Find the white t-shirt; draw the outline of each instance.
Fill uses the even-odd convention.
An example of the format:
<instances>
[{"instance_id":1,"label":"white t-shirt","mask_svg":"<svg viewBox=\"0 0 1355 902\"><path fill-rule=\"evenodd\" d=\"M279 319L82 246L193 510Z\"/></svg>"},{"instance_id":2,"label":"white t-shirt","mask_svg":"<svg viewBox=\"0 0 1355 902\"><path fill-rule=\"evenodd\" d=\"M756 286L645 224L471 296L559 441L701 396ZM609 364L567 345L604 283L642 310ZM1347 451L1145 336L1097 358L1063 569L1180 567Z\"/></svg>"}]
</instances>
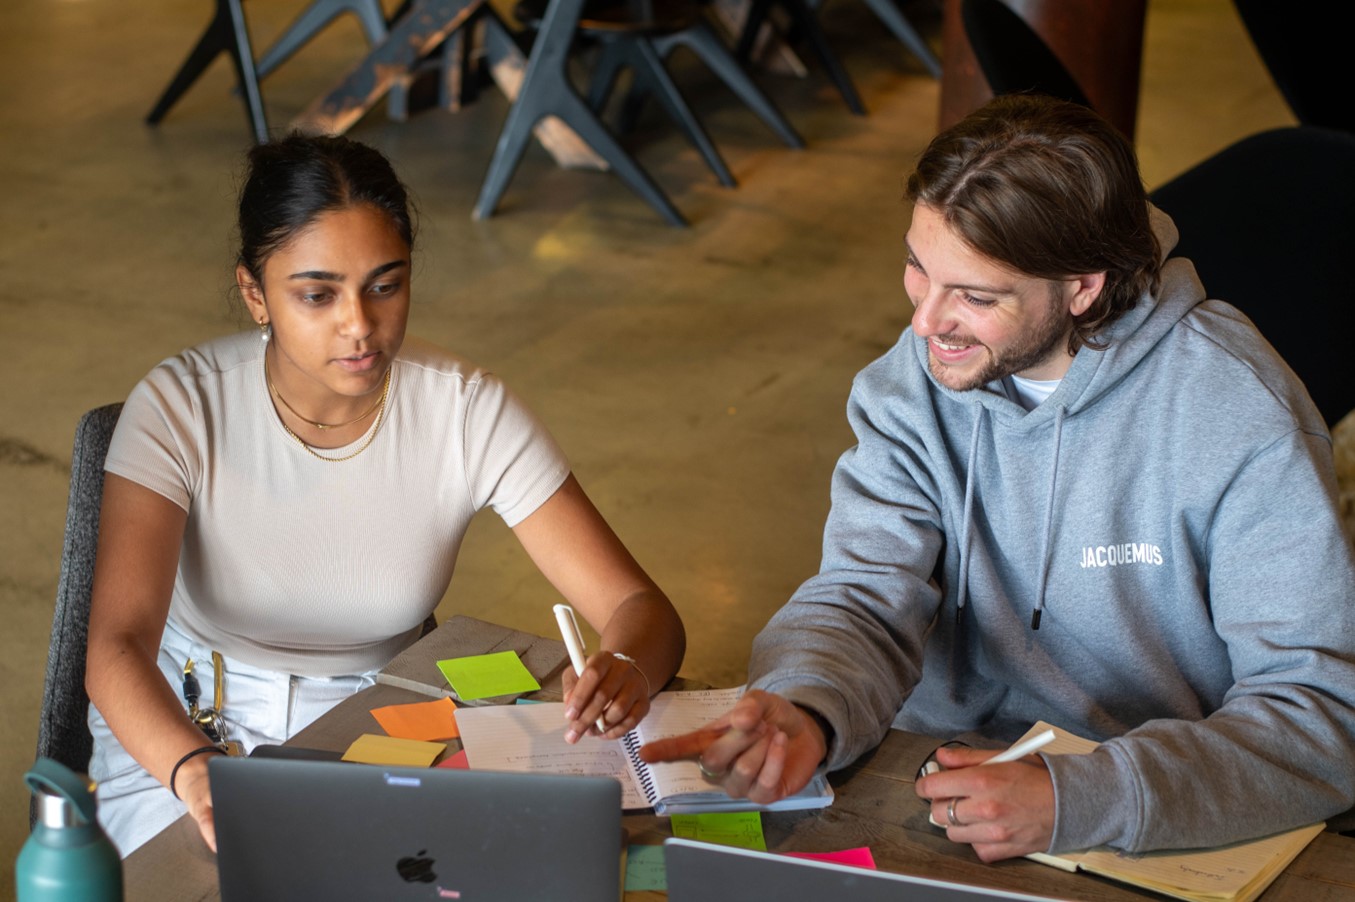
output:
<instances>
[{"instance_id":1,"label":"white t-shirt","mask_svg":"<svg viewBox=\"0 0 1355 902\"><path fill-rule=\"evenodd\" d=\"M245 333L208 342L164 361L137 385L126 402L109 450L105 469L159 493L189 512L168 616L188 635L228 656L258 666L312 677L364 672L381 667L413 639L448 587L461 542L473 514L488 505L513 527L547 500L569 475L568 461L545 428L497 377L424 342L407 338L394 364L387 407L370 447L347 462L317 460L286 433L268 395L258 334ZM366 436L349 446L320 452L337 458L358 449Z\"/></svg>"}]
</instances>

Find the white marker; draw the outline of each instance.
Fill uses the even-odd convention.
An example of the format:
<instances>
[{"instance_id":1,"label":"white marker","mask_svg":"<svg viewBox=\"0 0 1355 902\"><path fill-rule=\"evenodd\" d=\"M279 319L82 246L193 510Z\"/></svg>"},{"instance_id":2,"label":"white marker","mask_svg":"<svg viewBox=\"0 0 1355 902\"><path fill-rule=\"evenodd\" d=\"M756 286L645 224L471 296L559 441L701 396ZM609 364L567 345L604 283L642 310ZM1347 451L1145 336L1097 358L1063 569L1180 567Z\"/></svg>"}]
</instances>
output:
<instances>
[{"instance_id":1,"label":"white marker","mask_svg":"<svg viewBox=\"0 0 1355 902\"><path fill-rule=\"evenodd\" d=\"M984 765L1006 763L1018 760L1046 746L1056 738L1055 732L1050 728L1040 733L1014 745L1002 752L982 762L980 766Z\"/></svg>"},{"instance_id":2,"label":"white marker","mask_svg":"<svg viewBox=\"0 0 1355 902\"><path fill-rule=\"evenodd\" d=\"M553 610L573 667L577 676L582 676L586 665L586 658L581 634L574 611L569 604L554 604ZM599 716L596 723L599 730L604 733L608 728L603 716Z\"/></svg>"}]
</instances>

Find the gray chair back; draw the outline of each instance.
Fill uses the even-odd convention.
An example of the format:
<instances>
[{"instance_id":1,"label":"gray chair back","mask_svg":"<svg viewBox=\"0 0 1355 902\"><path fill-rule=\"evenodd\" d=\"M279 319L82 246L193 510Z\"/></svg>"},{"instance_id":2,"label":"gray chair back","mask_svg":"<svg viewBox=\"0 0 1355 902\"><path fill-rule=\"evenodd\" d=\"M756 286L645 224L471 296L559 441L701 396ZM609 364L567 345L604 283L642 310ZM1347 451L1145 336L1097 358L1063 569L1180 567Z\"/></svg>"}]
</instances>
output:
<instances>
[{"instance_id":1,"label":"gray chair back","mask_svg":"<svg viewBox=\"0 0 1355 902\"><path fill-rule=\"evenodd\" d=\"M72 454L69 498L58 587L49 648L36 756L49 757L80 773L87 770L92 750L92 738L87 725L89 699L84 687L88 620L104 478L103 466L113 430L123 406L119 403L96 408L83 415L77 426ZM37 811L30 809L30 825Z\"/></svg>"}]
</instances>

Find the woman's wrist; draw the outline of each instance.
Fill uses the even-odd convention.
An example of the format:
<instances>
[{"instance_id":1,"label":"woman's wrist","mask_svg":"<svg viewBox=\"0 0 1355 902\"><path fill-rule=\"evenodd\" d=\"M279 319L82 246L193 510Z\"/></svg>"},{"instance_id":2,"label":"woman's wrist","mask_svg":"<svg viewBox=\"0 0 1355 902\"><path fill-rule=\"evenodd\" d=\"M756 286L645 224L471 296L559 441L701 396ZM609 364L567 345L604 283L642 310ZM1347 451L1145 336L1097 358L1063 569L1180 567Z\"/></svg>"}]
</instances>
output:
<instances>
[{"instance_id":1,"label":"woman's wrist","mask_svg":"<svg viewBox=\"0 0 1355 902\"><path fill-rule=\"evenodd\" d=\"M646 690L646 698L652 698L653 694L652 685L644 671L639 665L635 658L620 652L613 651L608 652L616 659L626 663L640 675L645 684Z\"/></svg>"}]
</instances>

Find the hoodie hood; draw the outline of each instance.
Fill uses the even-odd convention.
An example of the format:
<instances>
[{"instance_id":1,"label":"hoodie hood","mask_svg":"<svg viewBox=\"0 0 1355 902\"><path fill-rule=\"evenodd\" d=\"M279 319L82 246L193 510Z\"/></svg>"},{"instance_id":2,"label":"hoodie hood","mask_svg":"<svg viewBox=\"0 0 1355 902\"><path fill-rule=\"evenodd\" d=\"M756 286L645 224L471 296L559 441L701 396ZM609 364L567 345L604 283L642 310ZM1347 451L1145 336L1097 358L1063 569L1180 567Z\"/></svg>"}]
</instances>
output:
<instances>
[{"instance_id":1,"label":"hoodie hood","mask_svg":"<svg viewBox=\"0 0 1355 902\"><path fill-rule=\"evenodd\" d=\"M915 353L934 390L975 410L966 465L964 496L959 535L960 563L957 588L956 623L962 619L968 598L969 560L972 541L975 492L982 461L979 456L984 428L998 428L1030 433L1052 425L1052 444L1042 520L1037 587L1029 626L1038 630L1045 605L1052 550L1051 546L1064 423L1117 389L1121 382L1189 312L1205 299L1204 289L1190 261L1182 259L1167 260L1180 235L1168 215L1149 204L1150 222L1158 242L1163 265L1158 296L1146 295L1100 334L1104 349L1081 348L1055 391L1031 412L990 386L982 390L956 391L940 383L930 372L926 339L913 335Z\"/></svg>"}]
</instances>

